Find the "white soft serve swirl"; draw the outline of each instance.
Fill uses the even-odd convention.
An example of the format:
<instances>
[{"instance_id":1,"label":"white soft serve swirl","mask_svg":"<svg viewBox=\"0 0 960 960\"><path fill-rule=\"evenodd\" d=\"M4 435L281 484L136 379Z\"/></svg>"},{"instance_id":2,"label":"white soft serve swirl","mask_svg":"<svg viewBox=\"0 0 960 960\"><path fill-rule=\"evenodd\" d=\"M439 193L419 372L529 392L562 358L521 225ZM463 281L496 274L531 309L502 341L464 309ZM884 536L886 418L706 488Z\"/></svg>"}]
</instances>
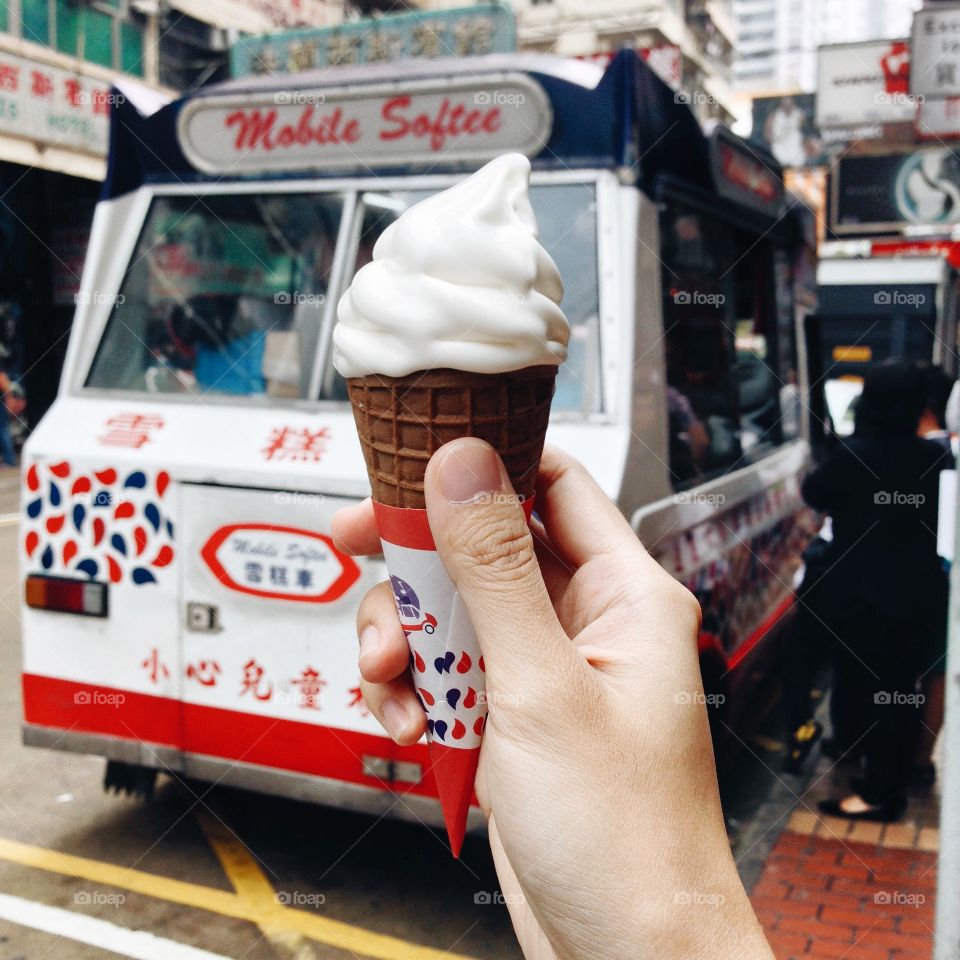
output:
<instances>
[{"instance_id":1,"label":"white soft serve swirl","mask_svg":"<svg viewBox=\"0 0 960 960\"><path fill-rule=\"evenodd\" d=\"M373 250L373 260L359 271L338 304L338 321L333 336L335 368L346 378L376 374L399 377L426 369L448 368L477 373L502 373L540 364L559 365L566 357L570 326L559 306L564 289L556 265L536 239L537 226L528 195L530 163L522 154L506 154L490 162L468 179L411 207L380 236Z\"/></svg>"}]
</instances>

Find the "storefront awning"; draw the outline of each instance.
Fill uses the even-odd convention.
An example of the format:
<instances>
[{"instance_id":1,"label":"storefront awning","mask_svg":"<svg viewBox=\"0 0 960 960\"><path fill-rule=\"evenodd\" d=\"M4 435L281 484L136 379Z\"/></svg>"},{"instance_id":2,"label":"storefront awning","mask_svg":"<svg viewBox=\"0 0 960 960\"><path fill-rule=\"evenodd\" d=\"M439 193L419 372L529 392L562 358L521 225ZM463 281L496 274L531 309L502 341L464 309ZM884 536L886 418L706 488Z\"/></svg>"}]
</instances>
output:
<instances>
[{"instance_id":1,"label":"storefront awning","mask_svg":"<svg viewBox=\"0 0 960 960\"><path fill-rule=\"evenodd\" d=\"M34 167L54 172L97 181L104 181L106 173L106 162L105 158L55 146L46 146L35 141L0 135L0 160L20 165Z\"/></svg>"},{"instance_id":2,"label":"storefront awning","mask_svg":"<svg viewBox=\"0 0 960 960\"><path fill-rule=\"evenodd\" d=\"M252 34L268 33L277 28L268 16L236 0L167 0L170 7L188 16L217 28L237 30Z\"/></svg>"}]
</instances>

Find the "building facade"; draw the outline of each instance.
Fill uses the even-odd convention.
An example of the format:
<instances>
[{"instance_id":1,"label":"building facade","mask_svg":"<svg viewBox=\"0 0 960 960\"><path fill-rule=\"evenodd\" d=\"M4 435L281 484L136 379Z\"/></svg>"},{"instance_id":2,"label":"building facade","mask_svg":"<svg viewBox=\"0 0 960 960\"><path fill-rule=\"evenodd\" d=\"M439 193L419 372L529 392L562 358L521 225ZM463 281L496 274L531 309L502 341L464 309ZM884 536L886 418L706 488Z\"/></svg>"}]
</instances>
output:
<instances>
[{"instance_id":1,"label":"building facade","mask_svg":"<svg viewBox=\"0 0 960 960\"><path fill-rule=\"evenodd\" d=\"M337 23L343 17L343 0L3 0L0 4L0 366L25 388L27 399L26 424L34 424L54 399L75 305L93 211L105 172L110 108L116 83L136 83L163 96L226 77L229 42L240 34Z\"/></svg>"},{"instance_id":2,"label":"building facade","mask_svg":"<svg viewBox=\"0 0 960 960\"><path fill-rule=\"evenodd\" d=\"M624 47L636 48L658 73L684 97L702 120L713 118L731 120L733 107L731 72L735 32L730 0L592 0L588 5L579 0L514 0L520 49L549 52L572 57L603 58Z\"/></svg>"}]
</instances>

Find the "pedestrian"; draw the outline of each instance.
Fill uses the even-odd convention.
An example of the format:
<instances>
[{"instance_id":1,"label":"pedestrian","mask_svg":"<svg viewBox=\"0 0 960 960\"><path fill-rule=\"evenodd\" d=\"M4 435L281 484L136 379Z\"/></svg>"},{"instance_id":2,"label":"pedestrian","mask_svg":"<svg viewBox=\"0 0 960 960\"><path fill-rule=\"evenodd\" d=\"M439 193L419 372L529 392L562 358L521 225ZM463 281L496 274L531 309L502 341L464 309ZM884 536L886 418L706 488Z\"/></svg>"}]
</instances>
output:
<instances>
[{"instance_id":1,"label":"pedestrian","mask_svg":"<svg viewBox=\"0 0 960 960\"><path fill-rule=\"evenodd\" d=\"M943 616L930 636L930 646L921 665L920 686L924 698L920 728L914 758L911 785L921 790L928 790L936 782L936 770L933 760L933 754L939 732L944 721L946 648L947 642L947 604L943 604ZM956 457L956 438L947 427L947 406L956 381L938 366L931 366L925 369L925 406L918 428L918 435L941 445L952 459ZM949 573L949 564L943 560L945 572Z\"/></svg>"},{"instance_id":2,"label":"pedestrian","mask_svg":"<svg viewBox=\"0 0 960 960\"><path fill-rule=\"evenodd\" d=\"M521 948L528 959L601 957L618 960L705 956L743 960L773 960L737 873L722 815L698 659L699 609L694 597L649 556L624 518L579 464L548 446L543 455L537 491L537 516L530 528L502 463L488 443L471 437L449 443L433 456L424 478L427 513L440 557L476 630L485 661L489 710L476 785L478 799L486 816L494 864ZM425 733L426 722L408 671L409 653L390 585L382 582L365 595L358 613L361 685L366 705L398 744L413 744ZM382 551L370 500L338 512L332 529L339 548L355 555ZM708 908L695 898L709 891Z\"/></svg>"},{"instance_id":3,"label":"pedestrian","mask_svg":"<svg viewBox=\"0 0 960 960\"><path fill-rule=\"evenodd\" d=\"M918 365L900 362L883 365L868 373L857 407L854 436L836 446L828 458L805 479L801 492L808 505L832 517L834 558L828 577L831 608L839 612L830 625L835 634L837 664L835 686L848 706L850 749L863 751L864 775L851 796L820 802L824 812L848 818L890 822L903 816L919 722L918 677L945 611L947 580L936 549L939 471L952 463L943 446L916 436L925 403L925 375Z\"/></svg>"},{"instance_id":4,"label":"pedestrian","mask_svg":"<svg viewBox=\"0 0 960 960\"><path fill-rule=\"evenodd\" d=\"M0 455L6 467L13 467L17 466L16 453L10 430L8 403L11 397L12 384L6 371L0 367Z\"/></svg>"}]
</instances>

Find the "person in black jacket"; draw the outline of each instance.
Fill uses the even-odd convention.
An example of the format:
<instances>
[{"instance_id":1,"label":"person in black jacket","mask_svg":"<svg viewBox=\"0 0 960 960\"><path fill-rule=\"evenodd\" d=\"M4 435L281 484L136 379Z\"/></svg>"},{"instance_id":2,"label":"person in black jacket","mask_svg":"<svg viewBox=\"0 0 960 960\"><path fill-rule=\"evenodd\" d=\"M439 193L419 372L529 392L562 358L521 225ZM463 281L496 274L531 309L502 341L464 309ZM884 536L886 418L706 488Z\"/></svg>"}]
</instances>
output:
<instances>
[{"instance_id":1,"label":"person in black jacket","mask_svg":"<svg viewBox=\"0 0 960 960\"><path fill-rule=\"evenodd\" d=\"M892 821L903 816L922 699L917 692L917 681L947 602L947 580L936 550L939 471L952 465L944 447L916 436L925 400L925 376L918 366L895 362L878 368L867 375L857 408L855 433L806 478L801 493L811 507L829 514L833 521L832 568L824 579L837 651L836 682L858 726L847 732L849 749L863 750L864 774L855 794L819 804L824 812L853 819Z\"/></svg>"}]
</instances>

